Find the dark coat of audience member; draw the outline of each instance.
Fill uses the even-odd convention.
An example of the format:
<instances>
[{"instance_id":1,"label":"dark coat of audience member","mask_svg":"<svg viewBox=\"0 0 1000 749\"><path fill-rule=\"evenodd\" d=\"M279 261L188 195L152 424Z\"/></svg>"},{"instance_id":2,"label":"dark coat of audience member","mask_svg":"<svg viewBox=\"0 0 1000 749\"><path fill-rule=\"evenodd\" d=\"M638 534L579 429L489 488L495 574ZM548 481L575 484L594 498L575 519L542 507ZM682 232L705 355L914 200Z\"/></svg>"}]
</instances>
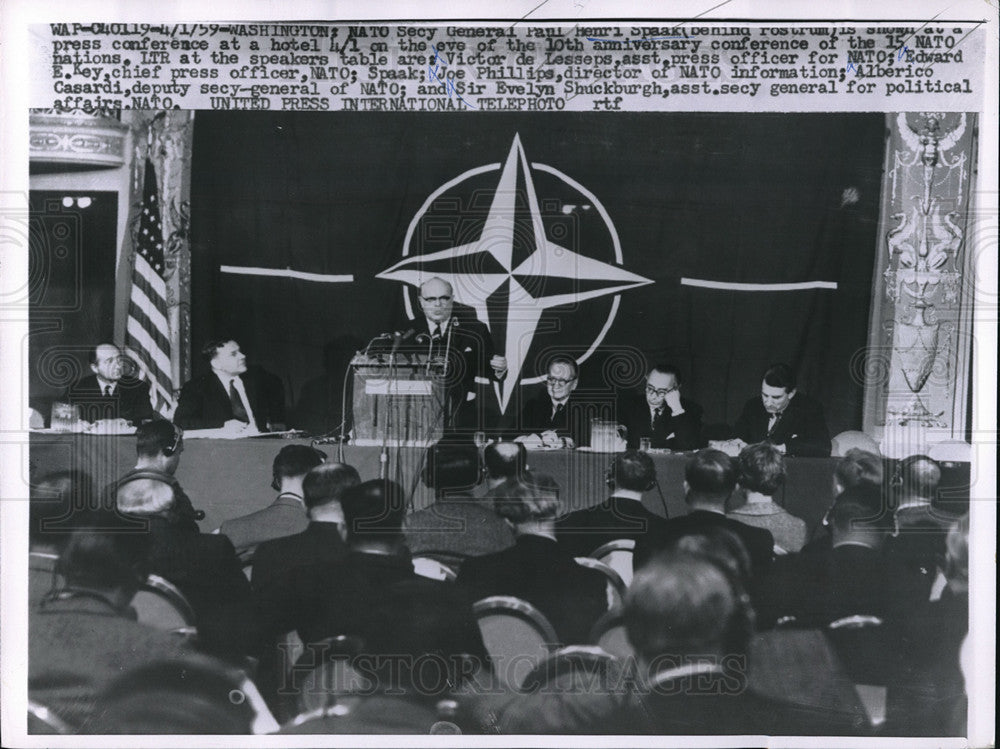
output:
<instances>
[{"instance_id":1,"label":"dark coat of audience member","mask_svg":"<svg viewBox=\"0 0 1000 749\"><path fill-rule=\"evenodd\" d=\"M634 558L636 568L648 561L652 555L683 535L699 532L709 527L722 527L734 533L743 543L752 558L754 578L759 579L766 573L773 557L774 538L769 531L744 524L725 515L725 506L736 485L738 473L733 460L719 450L705 449L695 454L687 464L685 470L686 501L691 510L687 515L672 518L655 534L649 533L637 540Z\"/></svg>"},{"instance_id":2,"label":"dark coat of audience member","mask_svg":"<svg viewBox=\"0 0 1000 749\"><path fill-rule=\"evenodd\" d=\"M913 455L899 462L890 485L895 492L895 509L886 546L887 554L906 570L912 584L929 593L937 568L945 554L945 537L956 518L941 511L932 504L937 494L941 478L941 466L926 455Z\"/></svg>"},{"instance_id":3,"label":"dark coat of audience member","mask_svg":"<svg viewBox=\"0 0 1000 749\"><path fill-rule=\"evenodd\" d=\"M300 618L297 629L302 641L308 643L339 635L357 635L366 642L366 655L380 657L395 653L399 642L410 636L406 631L411 623L397 615L387 613L403 606L400 593L415 587L427 603L438 608L443 628L462 640L436 640L434 644L450 653L461 653L475 647L477 657L486 657L481 641L469 644L468 633L478 632L471 606L472 601L449 583L420 578L413 570L410 554L403 543L402 521L405 511L402 488L393 482L371 480L349 488L342 494L341 501L350 551L343 559L332 564L297 568L293 576ZM391 649L380 653L382 647Z\"/></svg>"},{"instance_id":4,"label":"dark coat of audience member","mask_svg":"<svg viewBox=\"0 0 1000 749\"><path fill-rule=\"evenodd\" d=\"M893 639L901 651L896 671L891 675L889 682L887 728L890 735L965 735L965 699L964 680L959 665L960 648L969 631L968 553L969 515L964 515L953 525L947 535L942 573L947 583L937 601L924 600L893 626Z\"/></svg>"},{"instance_id":5,"label":"dark coat of audience member","mask_svg":"<svg viewBox=\"0 0 1000 749\"><path fill-rule=\"evenodd\" d=\"M608 499L596 506L575 511L558 519L556 523L557 538L561 547L574 556L587 556L606 543L620 539L637 540L648 533L661 536L666 532L667 519L648 510L642 502L643 494L656 488L656 471L652 460L646 453L630 450L615 458L609 470L609 487L613 493Z\"/></svg>"},{"instance_id":6,"label":"dark coat of audience member","mask_svg":"<svg viewBox=\"0 0 1000 749\"><path fill-rule=\"evenodd\" d=\"M309 603L330 570L347 556L349 550L345 540L344 516L340 500L345 492L361 482L355 467L339 463L324 463L311 469L302 481L303 501L310 518L305 530L297 534L264 542L257 547L253 562L252 585L262 626L269 640L297 628L315 614L315 607Z\"/></svg>"},{"instance_id":7,"label":"dark coat of audience member","mask_svg":"<svg viewBox=\"0 0 1000 749\"><path fill-rule=\"evenodd\" d=\"M607 609L606 580L600 572L580 567L571 553L561 548L556 540L554 520L559 506L557 487L510 481L492 490L488 496L493 501L496 513L514 524L516 545L506 550L470 559L463 564L456 583L470 590L475 600L497 595L515 596L530 603L541 611L564 644L586 643L592 625Z\"/></svg>"},{"instance_id":8,"label":"dark coat of audience member","mask_svg":"<svg viewBox=\"0 0 1000 749\"><path fill-rule=\"evenodd\" d=\"M119 486L117 493L118 508L123 514L143 521L146 525L149 541L149 571L162 577L176 586L189 602L195 613L200 645L207 651L221 656L235 658L254 653L259 645L259 631L251 590L231 542L225 536L200 533L179 522L174 513L174 495L170 485L146 479L138 479Z\"/></svg>"},{"instance_id":9,"label":"dark coat of audience member","mask_svg":"<svg viewBox=\"0 0 1000 749\"><path fill-rule=\"evenodd\" d=\"M795 617L796 626L821 628L842 617L861 615L882 618L895 613L893 607L899 604L900 592L894 587L902 582L887 564L883 549L885 531L879 524L871 522L871 509L878 489L870 485L859 485L846 491L839 497L830 514L831 542L829 548L816 546L808 552L780 557L776 560L758 601L762 625L770 625L780 617Z\"/></svg>"}]
</instances>

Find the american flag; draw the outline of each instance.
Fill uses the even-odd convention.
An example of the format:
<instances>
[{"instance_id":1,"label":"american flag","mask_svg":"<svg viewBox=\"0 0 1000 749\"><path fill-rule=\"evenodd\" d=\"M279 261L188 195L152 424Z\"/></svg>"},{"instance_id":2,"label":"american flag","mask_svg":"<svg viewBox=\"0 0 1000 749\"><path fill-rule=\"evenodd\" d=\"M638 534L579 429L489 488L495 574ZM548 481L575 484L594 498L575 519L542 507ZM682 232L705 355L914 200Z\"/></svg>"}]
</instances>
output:
<instances>
[{"instance_id":1,"label":"american flag","mask_svg":"<svg viewBox=\"0 0 1000 749\"><path fill-rule=\"evenodd\" d=\"M135 252L125 345L144 360L149 374L154 409L168 417L174 408L172 371L170 355L170 333L167 315L164 248L155 170L151 161L147 159Z\"/></svg>"}]
</instances>

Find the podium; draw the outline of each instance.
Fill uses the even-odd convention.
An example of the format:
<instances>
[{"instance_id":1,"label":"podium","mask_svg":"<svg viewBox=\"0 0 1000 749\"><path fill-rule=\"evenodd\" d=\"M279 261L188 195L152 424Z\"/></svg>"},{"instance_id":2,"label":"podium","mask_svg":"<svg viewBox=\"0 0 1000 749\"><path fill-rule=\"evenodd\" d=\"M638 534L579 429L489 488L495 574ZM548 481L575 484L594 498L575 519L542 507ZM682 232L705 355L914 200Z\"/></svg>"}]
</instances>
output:
<instances>
[{"instance_id":1,"label":"podium","mask_svg":"<svg viewBox=\"0 0 1000 749\"><path fill-rule=\"evenodd\" d=\"M404 354L394 356L357 354L351 362L353 374L353 444L365 446L378 445L425 447L439 440L443 432L447 402L444 361L430 359L424 354Z\"/></svg>"}]
</instances>

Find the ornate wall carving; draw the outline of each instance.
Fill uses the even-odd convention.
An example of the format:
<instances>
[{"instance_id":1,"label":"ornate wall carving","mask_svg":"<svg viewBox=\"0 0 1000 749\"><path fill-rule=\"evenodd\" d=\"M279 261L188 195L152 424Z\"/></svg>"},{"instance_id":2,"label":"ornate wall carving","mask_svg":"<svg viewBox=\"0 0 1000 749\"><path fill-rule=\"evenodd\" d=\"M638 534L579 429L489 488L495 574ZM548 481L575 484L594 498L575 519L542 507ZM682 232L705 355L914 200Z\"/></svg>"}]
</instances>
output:
<instances>
[{"instance_id":1,"label":"ornate wall carving","mask_svg":"<svg viewBox=\"0 0 1000 749\"><path fill-rule=\"evenodd\" d=\"M965 437L968 416L966 408L970 361L972 269L965 243L970 212L970 191L976 141L976 118L973 114L924 112L887 115L888 135L886 169L883 179L882 212L873 294L873 309L869 340L866 392L865 431L881 438L886 455L902 455L924 450L929 443Z\"/></svg>"}]
</instances>

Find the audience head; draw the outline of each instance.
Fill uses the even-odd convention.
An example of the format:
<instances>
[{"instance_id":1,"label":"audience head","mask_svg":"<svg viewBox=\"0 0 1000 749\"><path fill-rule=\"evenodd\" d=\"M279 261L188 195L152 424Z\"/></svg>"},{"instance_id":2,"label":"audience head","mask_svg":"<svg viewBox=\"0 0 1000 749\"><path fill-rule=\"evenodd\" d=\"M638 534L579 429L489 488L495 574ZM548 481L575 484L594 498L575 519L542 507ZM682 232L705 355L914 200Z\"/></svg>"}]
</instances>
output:
<instances>
[{"instance_id":1,"label":"audience head","mask_svg":"<svg viewBox=\"0 0 1000 749\"><path fill-rule=\"evenodd\" d=\"M32 547L51 547L57 549L63 545L71 532L85 522L86 509L93 496L93 482L89 475L81 471L67 470L47 474L31 485L29 510L30 522L29 536Z\"/></svg>"},{"instance_id":2,"label":"audience head","mask_svg":"<svg viewBox=\"0 0 1000 749\"><path fill-rule=\"evenodd\" d=\"M851 430L842 432L834 437L831 441L832 446L831 457L845 457L851 450L858 450L880 456L881 452L877 442L871 437L864 432Z\"/></svg>"},{"instance_id":3,"label":"audience head","mask_svg":"<svg viewBox=\"0 0 1000 749\"><path fill-rule=\"evenodd\" d=\"M780 451L773 445L769 443L758 443L744 447L738 457L739 483L744 489L770 497L774 495L784 484L786 476L785 461Z\"/></svg>"},{"instance_id":4,"label":"audience head","mask_svg":"<svg viewBox=\"0 0 1000 749\"><path fill-rule=\"evenodd\" d=\"M434 324L442 324L451 318L453 310L454 300L453 286L439 277L432 277L420 285L419 298L421 308L428 321Z\"/></svg>"},{"instance_id":5,"label":"audience head","mask_svg":"<svg viewBox=\"0 0 1000 749\"><path fill-rule=\"evenodd\" d=\"M918 501L929 503L935 498L941 478L941 467L936 461L925 455L915 455L903 459L899 464L894 475L893 484L897 486L903 501Z\"/></svg>"},{"instance_id":6,"label":"audience head","mask_svg":"<svg viewBox=\"0 0 1000 749\"><path fill-rule=\"evenodd\" d=\"M720 511L724 511L725 504L735 487L737 480L737 469L731 458L719 450L708 448L697 452L685 467L686 499L689 505L699 505Z\"/></svg>"},{"instance_id":7,"label":"audience head","mask_svg":"<svg viewBox=\"0 0 1000 749\"><path fill-rule=\"evenodd\" d=\"M71 535L60 555L56 570L63 577L66 587L108 592L118 592L121 597L121 604L125 606L148 575L148 534L136 531L112 513L107 513L99 529L76 530Z\"/></svg>"},{"instance_id":8,"label":"audience head","mask_svg":"<svg viewBox=\"0 0 1000 749\"><path fill-rule=\"evenodd\" d=\"M287 445L281 449L275 458L272 465L272 488L277 491L281 490L282 479L303 478L312 469L324 463L327 458L326 454L319 450L310 446L302 445Z\"/></svg>"},{"instance_id":9,"label":"audience head","mask_svg":"<svg viewBox=\"0 0 1000 749\"><path fill-rule=\"evenodd\" d=\"M483 455L487 478L493 480L517 479L523 476L527 468L527 451L524 444L516 442L495 442L484 447Z\"/></svg>"},{"instance_id":10,"label":"audience head","mask_svg":"<svg viewBox=\"0 0 1000 749\"><path fill-rule=\"evenodd\" d=\"M303 481L303 498L305 506L308 510L312 511L316 508L342 501L344 493L360 484L360 476L355 468L347 464L335 463L322 463L309 470Z\"/></svg>"},{"instance_id":11,"label":"audience head","mask_svg":"<svg viewBox=\"0 0 1000 749\"><path fill-rule=\"evenodd\" d=\"M831 533L834 546L849 542L876 548L880 546L886 534L886 528L878 523L878 515L873 512L871 505L872 500L870 487L860 486L847 490L839 496L828 514Z\"/></svg>"},{"instance_id":12,"label":"audience head","mask_svg":"<svg viewBox=\"0 0 1000 749\"><path fill-rule=\"evenodd\" d=\"M629 640L642 660L654 667L658 661L674 666L680 665L675 658L705 656L718 658L744 653L752 632L754 615L744 588L727 567L704 555L678 550L655 558L637 571L624 600L624 621Z\"/></svg>"},{"instance_id":13,"label":"audience head","mask_svg":"<svg viewBox=\"0 0 1000 749\"><path fill-rule=\"evenodd\" d=\"M255 687L248 683L242 672L214 659L203 656L191 655L183 658L155 662L129 670L109 685L98 698L94 721L87 728L95 734L248 734L252 732L261 698Z\"/></svg>"},{"instance_id":14,"label":"audience head","mask_svg":"<svg viewBox=\"0 0 1000 749\"><path fill-rule=\"evenodd\" d=\"M732 576L741 582L745 587L749 585L752 578L752 560L743 542L735 533L721 526L707 526L694 532L680 536L668 546L668 550L697 554L705 556L726 568Z\"/></svg>"},{"instance_id":15,"label":"audience head","mask_svg":"<svg viewBox=\"0 0 1000 749\"><path fill-rule=\"evenodd\" d=\"M516 526L552 522L559 513L560 506L558 485L551 477L529 473L523 480L509 479L490 491L486 497L492 500L495 513Z\"/></svg>"},{"instance_id":16,"label":"audience head","mask_svg":"<svg viewBox=\"0 0 1000 749\"><path fill-rule=\"evenodd\" d=\"M180 460L180 455L183 451L183 430L169 421L159 419L142 422L136 429L136 449L139 464L146 467L154 467L167 473L173 474L176 470Z\"/></svg>"},{"instance_id":17,"label":"audience head","mask_svg":"<svg viewBox=\"0 0 1000 749\"><path fill-rule=\"evenodd\" d=\"M796 380L793 372L787 364L772 364L764 373L761 389L761 395L763 406L768 413L775 414L783 412L796 393Z\"/></svg>"},{"instance_id":18,"label":"audience head","mask_svg":"<svg viewBox=\"0 0 1000 749\"><path fill-rule=\"evenodd\" d=\"M561 355L552 359L549 363L547 370L546 384L549 395L554 401L561 401L569 397L578 384L579 369L576 361L571 357Z\"/></svg>"},{"instance_id":19,"label":"audience head","mask_svg":"<svg viewBox=\"0 0 1000 749\"><path fill-rule=\"evenodd\" d=\"M643 492L651 490L656 484L656 472L653 460L647 453L636 450L628 450L615 458L609 469L609 477L613 479L615 488L636 492Z\"/></svg>"},{"instance_id":20,"label":"audience head","mask_svg":"<svg viewBox=\"0 0 1000 749\"><path fill-rule=\"evenodd\" d=\"M116 345L109 343L101 343L89 352L89 364L92 371L97 377L106 382L118 382L123 376L123 355L121 351Z\"/></svg>"},{"instance_id":21,"label":"audience head","mask_svg":"<svg viewBox=\"0 0 1000 749\"><path fill-rule=\"evenodd\" d=\"M658 408L662 406L668 393L679 389L681 382L678 368L671 364L660 363L654 366L647 374L645 392L648 405L652 408Z\"/></svg>"},{"instance_id":22,"label":"audience head","mask_svg":"<svg viewBox=\"0 0 1000 749\"><path fill-rule=\"evenodd\" d=\"M968 592L968 558L969 514L964 514L951 527L946 537L945 548L945 561L943 570L948 586L954 593L961 594Z\"/></svg>"},{"instance_id":23,"label":"audience head","mask_svg":"<svg viewBox=\"0 0 1000 749\"><path fill-rule=\"evenodd\" d=\"M219 338L208 341L202 348L201 352L203 359L207 361L213 370L227 377L234 377L247 371L246 355L241 351L239 343L230 338Z\"/></svg>"},{"instance_id":24,"label":"audience head","mask_svg":"<svg viewBox=\"0 0 1000 749\"><path fill-rule=\"evenodd\" d=\"M883 463L881 457L876 453L854 448L847 451L837 463L834 472L834 484L835 494L839 494L845 490L861 483L865 483L881 488L883 484Z\"/></svg>"},{"instance_id":25,"label":"audience head","mask_svg":"<svg viewBox=\"0 0 1000 749\"><path fill-rule=\"evenodd\" d=\"M128 515L144 516L157 515L170 518L175 502L174 488L170 484L151 478L137 478L118 485L116 491L116 502L118 510L122 513Z\"/></svg>"},{"instance_id":26,"label":"audience head","mask_svg":"<svg viewBox=\"0 0 1000 749\"><path fill-rule=\"evenodd\" d=\"M471 489L478 484L480 475L480 462L478 449L473 443L450 443L438 442L427 449L422 477L424 484L429 488L437 490L440 496L447 490Z\"/></svg>"},{"instance_id":27,"label":"audience head","mask_svg":"<svg viewBox=\"0 0 1000 749\"><path fill-rule=\"evenodd\" d=\"M397 541L401 534L405 511L403 490L398 483L382 479L374 479L353 486L343 493L341 500L349 543L354 544L372 542L385 544Z\"/></svg>"}]
</instances>

